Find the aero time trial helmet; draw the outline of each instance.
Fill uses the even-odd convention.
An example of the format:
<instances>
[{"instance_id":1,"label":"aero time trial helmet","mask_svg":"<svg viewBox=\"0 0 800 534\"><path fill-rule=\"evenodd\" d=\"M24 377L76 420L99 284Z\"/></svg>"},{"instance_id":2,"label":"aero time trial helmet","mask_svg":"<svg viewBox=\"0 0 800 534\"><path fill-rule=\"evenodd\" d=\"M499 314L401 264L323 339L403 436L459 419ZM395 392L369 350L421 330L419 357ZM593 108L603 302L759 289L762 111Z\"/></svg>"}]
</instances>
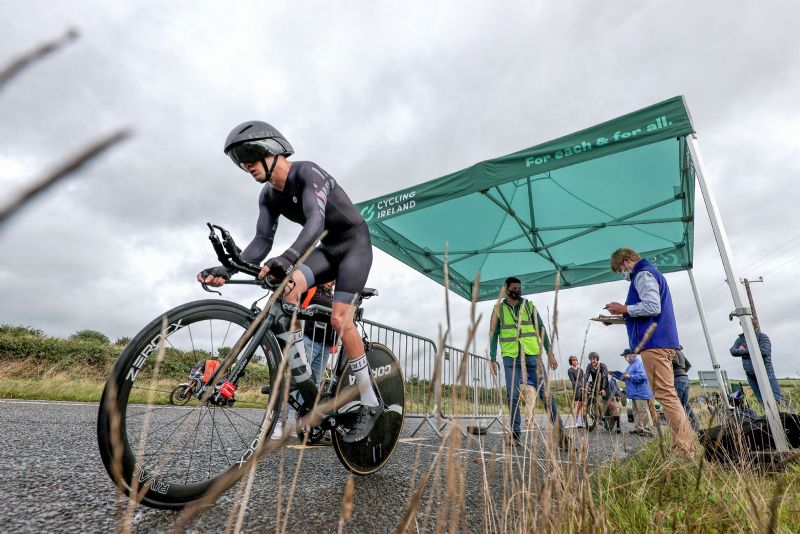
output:
<instances>
[{"instance_id":1,"label":"aero time trial helmet","mask_svg":"<svg viewBox=\"0 0 800 534\"><path fill-rule=\"evenodd\" d=\"M260 121L249 121L236 126L228 135L225 142L224 151L238 167L243 168L243 163L252 163L265 160L267 156L274 156L283 155L287 157L294 153L292 146L278 130L266 122Z\"/></svg>"}]
</instances>

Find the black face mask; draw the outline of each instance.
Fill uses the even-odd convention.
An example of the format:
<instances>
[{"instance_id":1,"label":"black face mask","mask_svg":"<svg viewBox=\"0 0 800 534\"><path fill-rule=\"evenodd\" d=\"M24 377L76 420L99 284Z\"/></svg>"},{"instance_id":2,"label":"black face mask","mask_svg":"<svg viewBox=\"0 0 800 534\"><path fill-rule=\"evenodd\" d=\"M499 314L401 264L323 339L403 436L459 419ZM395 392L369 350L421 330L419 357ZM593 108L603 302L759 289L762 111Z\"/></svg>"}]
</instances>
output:
<instances>
[{"instance_id":1,"label":"black face mask","mask_svg":"<svg viewBox=\"0 0 800 534\"><path fill-rule=\"evenodd\" d=\"M519 300L521 296L522 296L521 291L508 291L507 294L509 297L515 300Z\"/></svg>"}]
</instances>

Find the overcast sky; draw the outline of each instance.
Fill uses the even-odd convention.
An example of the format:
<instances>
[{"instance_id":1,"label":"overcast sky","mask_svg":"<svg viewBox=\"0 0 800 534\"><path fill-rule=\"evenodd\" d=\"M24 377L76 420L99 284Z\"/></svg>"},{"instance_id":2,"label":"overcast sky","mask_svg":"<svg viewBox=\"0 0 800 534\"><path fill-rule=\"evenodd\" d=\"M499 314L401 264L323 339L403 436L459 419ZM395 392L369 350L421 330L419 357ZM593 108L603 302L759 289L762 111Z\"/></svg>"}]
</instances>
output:
<instances>
[{"instance_id":1,"label":"overcast sky","mask_svg":"<svg viewBox=\"0 0 800 534\"><path fill-rule=\"evenodd\" d=\"M221 152L225 136L234 125L249 119L267 120L281 130L297 150L294 159L314 161L331 173L355 202L423 182L481 161L543 142L680 94L686 96L741 276L765 278L753 288L763 330L772 337L776 375L800 376L797 333L798 289L795 272L800 256L799 196L800 132L800 37L796 25L800 12L798 2L410 2L56 2L4 0L1 4L0 65L73 26L81 39L23 72L0 93L0 204L5 204L26 184L100 136L126 125L135 136L32 204L0 230L0 323L31 325L57 337L90 327L115 338L134 335L144 324L175 305L209 296L194 281L196 272L217 262L207 240L206 220L228 227L243 246L253 237L259 187ZM368 284L382 293L366 305L368 318L434 338L444 317L444 289L377 249ZM733 305L698 187L695 232L695 275L707 312L717 357L731 376L743 376L740 363L727 352L741 328L727 319ZM560 377L570 353L580 354L588 320L611 300L625 300L625 281L569 290L559 294ZM695 370L712 368L686 273L669 274L682 342ZM619 352L628 345L623 328L591 324L586 351L597 350L612 369L623 367ZM467 301L453 295L454 343L464 343L469 310ZM292 242L300 227L284 221L274 247L280 253ZM259 295L250 288L225 288L224 297L249 305ZM483 303L478 352L486 352L488 303ZM552 293L532 296L542 311L553 307Z\"/></svg>"}]
</instances>

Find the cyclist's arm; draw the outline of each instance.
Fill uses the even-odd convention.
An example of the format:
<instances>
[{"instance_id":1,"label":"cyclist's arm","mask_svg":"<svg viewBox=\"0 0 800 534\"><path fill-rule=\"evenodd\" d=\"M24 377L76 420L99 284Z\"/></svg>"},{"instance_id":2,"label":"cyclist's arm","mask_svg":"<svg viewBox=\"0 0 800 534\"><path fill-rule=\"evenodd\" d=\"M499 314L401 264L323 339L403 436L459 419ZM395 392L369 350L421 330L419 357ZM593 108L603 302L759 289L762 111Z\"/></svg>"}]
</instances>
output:
<instances>
[{"instance_id":1,"label":"cyclist's arm","mask_svg":"<svg viewBox=\"0 0 800 534\"><path fill-rule=\"evenodd\" d=\"M248 246L242 251L241 256L243 260L249 263L256 263L260 262L266 258L272 248L275 234L278 226L278 213L272 208L266 188L259 197L259 215L256 226L256 235Z\"/></svg>"},{"instance_id":2,"label":"cyclist's arm","mask_svg":"<svg viewBox=\"0 0 800 534\"><path fill-rule=\"evenodd\" d=\"M298 175L303 183L302 203L303 211L306 221L302 230L295 241L283 255L294 262L313 245L325 229L325 213L329 193L333 186L332 180L326 179L323 173L315 166L311 166L310 171L303 176Z\"/></svg>"}]
</instances>

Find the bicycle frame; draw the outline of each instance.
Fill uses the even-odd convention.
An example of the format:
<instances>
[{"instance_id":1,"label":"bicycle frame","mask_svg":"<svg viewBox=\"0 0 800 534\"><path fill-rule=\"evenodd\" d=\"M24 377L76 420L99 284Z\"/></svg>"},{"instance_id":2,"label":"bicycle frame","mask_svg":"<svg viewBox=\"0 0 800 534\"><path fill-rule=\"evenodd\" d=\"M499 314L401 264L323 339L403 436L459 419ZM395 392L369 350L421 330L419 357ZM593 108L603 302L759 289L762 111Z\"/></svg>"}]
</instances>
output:
<instances>
[{"instance_id":1,"label":"bicycle frame","mask_svg":"<svg viewBox=\"0 0 800 534\"><path fill-rule=\"evenodd\" d=\"M213 403L223 403L228 402L216 388L216 384L233 363L233 367L228 374L228 381L236 385L259 346L265 342L280 350L283 359L285 349L278 340L277 335L286 331L292 318L296 316L311 320L322 315L330 316L332 312L331 308L315 305L304 308L283 302L281 298L276 298L274 292L280 290L283 284L278 284L265 278L264 280L230 280L226 283L257 285L273 291L268 309L260 310L254 303L251 309L256 315L252 323L222 362L198 396L201 401L207 400ZM222 227L207 222L210 232L209 238L220 261L224 266L257 277L260 271L259 267L242 260L239 249L230 234ZM348 363L348 358L342 357L345 349L341 348L336 355L335 371L322 394L327 398L333 395ZM312 390L302 391L304 401L303 406L290 395L289 402L301 417L310 411L319 392L315 384ZM360 297L355 305L354 322L358 322L363 314ZM369 350L370 343L364 334L365 351ZM222 240L215 234L217 229L222 233ZM326 415L326 419L336 415L335 411ZM206 284L202 284L205 291L210 291Z\"/></svg>"}]
</instances>

